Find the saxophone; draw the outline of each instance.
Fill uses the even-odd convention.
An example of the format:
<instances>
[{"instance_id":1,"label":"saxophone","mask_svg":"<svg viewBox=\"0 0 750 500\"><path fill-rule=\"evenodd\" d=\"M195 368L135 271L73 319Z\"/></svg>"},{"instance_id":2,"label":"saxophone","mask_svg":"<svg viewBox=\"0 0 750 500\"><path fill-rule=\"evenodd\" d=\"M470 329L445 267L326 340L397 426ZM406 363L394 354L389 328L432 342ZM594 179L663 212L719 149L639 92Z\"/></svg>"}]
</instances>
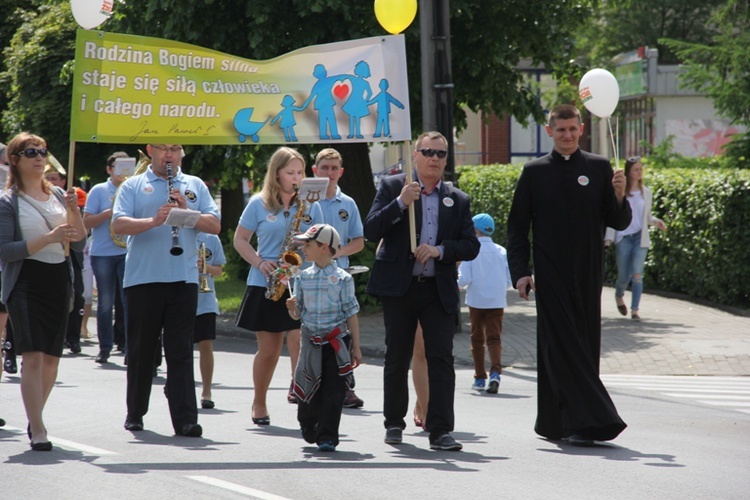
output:
<instances>
[{"instance_id":1,"label":"saxophone","mask_svg":"<svg viewBox=\"0 0 750 500\"><path fill-rule=\"evenodd\" d=\"M292 247L293 237L297 232L305 211L305 202L298 197L299 188L296 184L294 187L297 207L297 212L289 225L277 259L277 269L270 273L267 282L267 288L265 294L266 298L277 302L283 295L286 289L286 285L282 278L285 274L284 271L292 266L302 266L302 260L298 253Z\"/></svg>"}]
</instances>

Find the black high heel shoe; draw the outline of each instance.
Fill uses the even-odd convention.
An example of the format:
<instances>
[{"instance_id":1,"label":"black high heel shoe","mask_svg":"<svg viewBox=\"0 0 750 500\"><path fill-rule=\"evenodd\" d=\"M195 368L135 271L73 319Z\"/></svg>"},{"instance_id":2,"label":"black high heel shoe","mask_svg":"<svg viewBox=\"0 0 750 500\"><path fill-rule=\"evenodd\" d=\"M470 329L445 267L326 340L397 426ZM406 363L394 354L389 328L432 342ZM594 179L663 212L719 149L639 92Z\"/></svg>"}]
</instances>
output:
<instances>
[{"instance_id":1,"label":"black high heel shoe","mask_svg":"<svg viewBox=\"0 0 750 500\"><path fill-rule=\"evenodd\" d=\"M30 444L33 451L51 451L53 448L52 442L46 441L44 442L39 442L35 443L33 442Z\"/></svg>"}]
</instances>

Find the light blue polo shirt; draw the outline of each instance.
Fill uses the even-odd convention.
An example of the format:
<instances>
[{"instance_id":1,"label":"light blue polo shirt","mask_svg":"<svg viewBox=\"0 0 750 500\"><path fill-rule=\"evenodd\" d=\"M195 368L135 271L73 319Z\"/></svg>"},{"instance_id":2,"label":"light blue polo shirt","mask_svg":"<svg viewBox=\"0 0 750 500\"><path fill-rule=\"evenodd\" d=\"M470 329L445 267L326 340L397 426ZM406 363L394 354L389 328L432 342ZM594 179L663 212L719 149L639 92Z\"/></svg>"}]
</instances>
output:
<instances>
[{"instance_id":1,"label":"light blue polo shirt","mask_svg":"<svg viewBox=\"0 0 750 500\"><path fill-rule=\"evenodd\" d=\"M184 228L179 229L179 242L184 254L177 256L170 255L172 244L172 231L170 226L162 225L128 237L124 283L124 287L150 283L168 283L175 282L198 283L196 230ZM124 216L140 219L154 216L158 210L168 199L167 182L153 173L150 165L144 174L130 177L122 184L113 209L115 219ZM179 167L173 180L175 188L187 198L187 208L220 218L219 210L203 181L197 177L184 174Z\"/></svg>"},{"instance_id":2,"label":"light blue polo shirt","mask_svg":"<svg viewBox=\"0 0 750 500\"><path fill-rule=\"evenodd\" d=\"M257 251L263 260L277 261L280 249L286 235L288 228L297 212L296 203L287 214L282 211L275 213L266 209L258 193L251 198L243 211L239 221L240 226L257 234L258 238L258 246ZM318 201L311 204L307 203L299 227L299 232L306 232L313 224L324 223L324 218ZM247 285L266 287L267 281L260 270L253 266L248 274ZM308 267L310 263L305 263L302 267Z\"/></svg>"},{"instance_id":3,"label":"light blue polo shirt","mask_svg":"<svg viewBox=\"0 0 750 500\"><path fill-rule=\"evenodd\" d=\"M106 220L92 229L92 234L90 246L90 255L99 257L124 255L126 252L126 248L117 246L113 241L110 234L110 221ZM117 189L110 179L106 182L94 185L89 192L87 198L84 211L86 214L97 215L112 207L112 203Z\"/></svg>"},{"instance_id":4,"label":"light blue polo shirt","mask_svg":"<svg viewBox=\"0 0 750 500\"><path fill-rule=\"evenodd\" d=\"M208 265L220 266L226 263L225 254L220 240L217 235L209 234L198 232L196 240L197 245L196 250L200 247L202 242L206 244L207 257L206 261ZM211 292L198 293L197 315L211 313L220 314L220 312L215 290L216 290L213 276L208 274L208 282Z\"/></svg>"},{"instance_id":5,"label":"light blue polo shirt","mask_svg":"<svg viewBox=\"0 0 750 500\"><path fill-rule=\"evenodd\" d=\"M342 192L338 185L337 190L333 198L320 200L317 202L320 204L325 222L335 228L339 234L342 246L348 244L351 239L357 238L363 236L363 226L356 202L350 197ZM337 265L341 268L345 268L349 267L349 256L341 256L336 259Z\"/></svg>"}]
</instances>

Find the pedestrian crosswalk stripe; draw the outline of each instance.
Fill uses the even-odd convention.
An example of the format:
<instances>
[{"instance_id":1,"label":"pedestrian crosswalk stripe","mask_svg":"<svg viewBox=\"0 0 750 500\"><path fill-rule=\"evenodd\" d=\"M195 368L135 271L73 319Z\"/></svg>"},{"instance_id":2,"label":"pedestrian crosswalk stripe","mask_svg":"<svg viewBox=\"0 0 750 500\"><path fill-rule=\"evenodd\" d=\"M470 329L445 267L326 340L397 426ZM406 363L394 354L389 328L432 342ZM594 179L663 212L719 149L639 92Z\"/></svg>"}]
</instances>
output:
<instances>
[{"instance_id":1,"label":"pedestrian crosswalk stripe","mask_svg":"<svg viewBox=\"0 0 750 500\"><path fill-rule=\"evenodd\" d=\"M608 388L629 388L659 393L671 398L687 399L703 404L716 407L727 407L745 413L750 413L750 411L743 409L750 407L750 378L734 377L690 376L640 375L602 375L602 380Z\"/></svg>"}]
</instances>

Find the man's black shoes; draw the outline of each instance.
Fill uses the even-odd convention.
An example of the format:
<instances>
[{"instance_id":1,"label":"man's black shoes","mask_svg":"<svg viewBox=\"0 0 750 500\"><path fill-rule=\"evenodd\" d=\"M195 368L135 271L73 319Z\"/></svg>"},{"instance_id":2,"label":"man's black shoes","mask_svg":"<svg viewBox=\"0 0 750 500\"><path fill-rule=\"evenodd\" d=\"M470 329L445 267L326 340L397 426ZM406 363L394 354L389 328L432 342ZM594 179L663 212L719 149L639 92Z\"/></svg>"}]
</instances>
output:
<instances>
[{"instance_id":1,"label":"man's black shoes","mask_svg":"<svg viewBox=\"0 0 750 500\"><path fill-rule=\"evenodd\" d=\"M99 353L95 359L95 363L103 364L107 363L110 355L109 351L104 350L100 350Z\"/></svg>"},{"instance_id":2,"label":"man's black shoes","mask_svg":"<svg viewBox=\"0 0 750 500\"><path fill-rule=\"evenodd\" d=\"M564 437L564 441L573 446L584 447L590 447L595 445L595 441L579 434L574 434L565 438Z\"/></svg>"},{"instance_id":3,"label":"man's black shoes","mask_svg":"<svg viewBox=\"0 0 750 500\"><path fill-rule=\"evenodd\" d=\"M177 435L189 437L202 437L202 428L200 424L194 423L188 423L181 426L179 430L176 433Z\"/></svg>"},{"instance_id":4,"label":"man's black shoes","mask_svg":"<svg viewBox=\"0 0 750 500\"><path fill-rule=\"evenodd\" d=\"M445 433L433 440L430 440L430 448L434 450L451 451L460 451L462 448L462 444L456 441L449 433Z\"/></svg>"},{"instance_id":5,"label":"man's black shoes","mask_svg":"<svg viewBox=\"0 0 750 500\"><path fill-rule=\"evenodd\" d=\"M402 429L398 427L389 427L386 431L384 442L387 444L402 444Z\"/></svg>"},{"instance_id":6,"label":"man's black shoes","mask_svg":"<svg viewBox=\"0 0 750 500\"><path fill-rule=\"evenodd\" d=\"M142 419L127 417L124 424L124 428L129 431L142 431L144 427Z\"/></svg>"}]
</instances>

